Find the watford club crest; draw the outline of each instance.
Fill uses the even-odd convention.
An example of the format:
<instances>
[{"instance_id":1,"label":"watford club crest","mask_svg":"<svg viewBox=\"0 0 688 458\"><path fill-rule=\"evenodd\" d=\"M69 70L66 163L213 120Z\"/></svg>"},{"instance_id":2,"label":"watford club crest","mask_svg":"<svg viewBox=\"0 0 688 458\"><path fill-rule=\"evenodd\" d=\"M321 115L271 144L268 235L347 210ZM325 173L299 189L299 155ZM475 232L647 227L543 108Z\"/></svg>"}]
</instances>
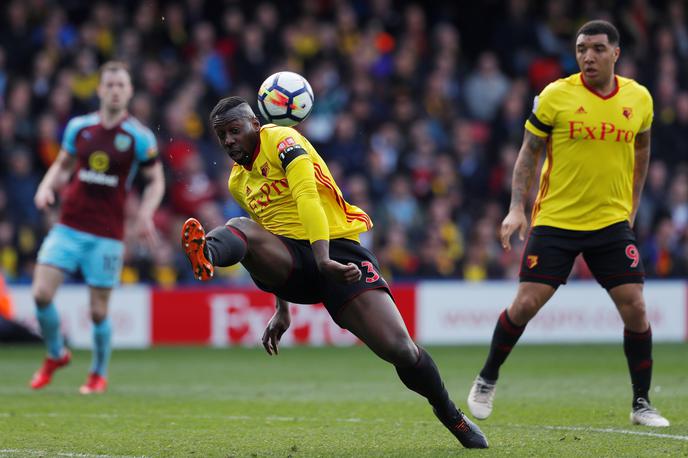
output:
<instances>
[{"instance_id":1,"label":"watford club crest","mask_svg":"<svg viewBox=\"0 0 688 458\"><path fill-rule=\"evenodd\" d=\"M269 171L269 166L267 162L266 162L260 166L260 171L263 177L267 178Z\"/></svg>"},{"instance_id":2,"label":"watford club crest","mask_svg":"<svg viewBox=\"0 0 688 458\"><path fill-rule=\"evenodd\" d=\"M631 107L623 107L622 112L623 116L628 119L630 120L631 119L633 115L633 111Z\"/></svg>"},{"instance_id":3,"label":"watford club crest","mask_svg":"<svg viewBox=\"0 0 688 458\"><path fill-rule=\"evenodd\" d=\"M526 260L527 266L530 269L532 269L538 265L538 256L536 255L528 255Z\"/></svg>"}]
</instances>

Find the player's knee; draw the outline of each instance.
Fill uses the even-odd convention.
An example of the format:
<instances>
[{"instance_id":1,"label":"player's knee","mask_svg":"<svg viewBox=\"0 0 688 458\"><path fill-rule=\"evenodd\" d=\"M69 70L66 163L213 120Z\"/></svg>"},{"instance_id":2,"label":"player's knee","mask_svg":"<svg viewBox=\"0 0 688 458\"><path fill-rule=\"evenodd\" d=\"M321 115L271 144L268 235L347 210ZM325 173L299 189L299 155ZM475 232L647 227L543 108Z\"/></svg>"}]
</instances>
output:
<instances>
[{"instance_id":1,"label":"player's knee","mask_svg":"<svg viewBox=\"0 0 688 458\"><path fill-rule=\"evenodd\" d=\"M633 297L624 302L620 307L625 309L626 313L627 314L637 319L645 317L646 313L646 308L644 299L641 297Z\"/></svg>"},{"instance_id":2,"label":"player's knee","mask_svg":"<svg viewBox=\"0 0 688 458\"><path fill-rule=\"evenodd\" d=\"M534 294L520 294L514 301L508 311L509 317L513 322L519 325L524 324L534 317L542 306L541 302Z\"/></svg>"},{"instance_id":3,"label":"player's knee","mask_svg":"<svg viewBox=\"0 0 688 458\"><path fill-rule=\"evenodd\" d=\"M384 359L396 366L403 367L413 366L418 361L418 350L414 342L407 336L399 336L389 345Z\"/></svg>"},{"instance_id":4,"label":"player's knee","mask_svg":"<svg viewBox=\"0 0 688 458\"><path fill-rule=\"evenodd\" d=\"M37 306L41 308L48 306L52 300L52 290L44 285L34 285L32 288L32 292L33 298Z\"/></svg>"},{"instance_id":5,"label":"player's knee","mask_svg":"<svg viewBox=\"0 0 688 458\"><path fill-rule=\"evenodd\" d=\"M99 308L91 308L91 309L90 313L92 322L96 324L100 323L106 319L107 317L107 311L103 309Z\"/></svg>"},{"instance_id":6,"label":"player's knee","mask_svg":"<svg viewBox=\"0 0 688 458\"><path fill-rule=\"evenodd\" d=\"M243 229L241 218L233 218L228 221L225 226L220 226L208 232L206 237L208 244L208 250L212 257L212 261L214 265L222 267L230 266L242 261L247 251L249 244L248 238Z\"/></svg>"},{"instance_id":7,"label":"player's knee","mask_svg":"<svg viewBox=\"0 0 688 458\"><path fill-rule=\"evenodd\" d=\"M225 226L230 226L242 232L249 241L253 238L256 231L257 225L255 222L248 218L244 217L235 217L228 220L225 224Z\"/></svg>"}]
</instances>

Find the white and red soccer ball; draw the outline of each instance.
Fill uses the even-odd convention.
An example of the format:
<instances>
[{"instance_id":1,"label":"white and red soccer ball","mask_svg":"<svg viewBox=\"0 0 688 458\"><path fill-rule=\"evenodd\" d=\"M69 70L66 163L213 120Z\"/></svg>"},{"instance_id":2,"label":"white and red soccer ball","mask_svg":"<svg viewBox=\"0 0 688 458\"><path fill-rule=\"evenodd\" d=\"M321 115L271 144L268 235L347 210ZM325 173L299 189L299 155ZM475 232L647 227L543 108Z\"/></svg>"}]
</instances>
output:
<instances>
[{"instance_id":1,"label":"white and red soccer ball","mask_svg":"<svg viewBox=\"0 0 688 458\"><path fill-rule=\"evenodd\" d=\"M282 71L269 76L263 83L258 92L258 108L263 118L268 122L283 126L293 126L304 120L311 112L314 102L314 96L311 86L304 77L294 72Z\"/></svg>"}]
</instances>

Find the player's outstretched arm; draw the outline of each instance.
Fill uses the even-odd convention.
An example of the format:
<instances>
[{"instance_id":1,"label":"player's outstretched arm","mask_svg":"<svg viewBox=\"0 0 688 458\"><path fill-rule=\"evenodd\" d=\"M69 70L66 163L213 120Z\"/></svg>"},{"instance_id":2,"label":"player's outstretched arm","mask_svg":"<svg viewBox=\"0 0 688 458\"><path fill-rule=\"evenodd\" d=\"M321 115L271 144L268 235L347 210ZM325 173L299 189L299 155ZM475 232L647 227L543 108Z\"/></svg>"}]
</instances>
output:
<instances>
[{"instance_id":1,"label":"player's outstretched arm","mask_svg":"<svg viewBox=\"0 0 688 458\"><path fill-rule=\"evenodd\" d=\"M525 212L525 206L528 194L534 180L535 175L541 152L546 144L546 138L539 137L526 130L524 135L524 139L515 164L512 179L512 190L510 207L509 212L502 223L501 230L501 240L503 248L507 250L511 250L510 238L513 233L518 230L520 239L523 241L528 224Z\"/></svg>"},{"instance_id":2,"label":"player's outstretched arm","mask_svg":"<svg viewBox=\"0 0 688 458\"><path fill-rule=\"evenodd\" d=\"M61 149L56 159L46 173L40 184L34 197L34 203L40 211L55 203L55 193L61 189L69 180L74 170L76 163L76 158L68 153Z\"/></svg>"},{"instance_id":3,"label":"player's outstretched arm","mask_svg":"<svg viewBox=\"0 0 688 458\"><path fill-rule=\"evenodd\" d=\"M154 247L157 242L157 232L153 220L154 214L163 198L165 187L164 175L162 165L160 161L156 161L148 167L142 167L141 172L147 182L143 191L142 200L139 213L138 228L140 234L143 235L150 247Z\"/></svg>"},{"instance_id":4,"label":"player's outstretched arm","mask_svg":"<svg viewBox=\"0 0 688 458\"><path fill-rule=\"evenodd\" d=\"M264 347L269 355L278 354L279 352L278 348L280 340L282 336L290 326L291 320L289 309L289 303L275 295L276 301L276 310L272 317L268 323L262 337L262 342Z\"/></svg>"},{"instance_id":5,"label":"player's outstretched arm","mask_svg":"<svg viewBox=\"0 0 688 458\"><path fill-rule=\"evenodd\" d=\"M634 147L635 151L635 158L633 180L633 187L632 210L629 219L631 227L633 227L637 213L641 196L648 170L650 158L650 150L651 136L650 129L636 135Z\"/></svg>"}]
</instances>

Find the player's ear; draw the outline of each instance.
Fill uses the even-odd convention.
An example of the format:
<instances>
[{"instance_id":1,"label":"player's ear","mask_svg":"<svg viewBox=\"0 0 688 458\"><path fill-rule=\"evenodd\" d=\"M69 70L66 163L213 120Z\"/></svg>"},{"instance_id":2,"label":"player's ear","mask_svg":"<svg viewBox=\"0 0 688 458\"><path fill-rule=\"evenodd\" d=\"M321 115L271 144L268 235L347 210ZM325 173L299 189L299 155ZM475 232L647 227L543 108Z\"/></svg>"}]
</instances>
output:
<instances>
[{"instance_id":1,"label":"player's ear","mask_svg":"<svg viewBox=\"0 0 688 458\"><path fill-rule=\"evenodd\" d=\"M620 56L620 46L619 48L618 46L614 48L614 62L615 64L618 60Z\"/></svg>"},{"instance_id":2,"label":"player's ear","mask_svg":"<svg viewBox=\"0 0 688 458\"><path fill-rule=\"evenodd\" d=\"M251 122L253 130L257 133L260 131L260 122L257 117L253 116L255 117L251 118Z\"/></svg>"}]
</instances>

